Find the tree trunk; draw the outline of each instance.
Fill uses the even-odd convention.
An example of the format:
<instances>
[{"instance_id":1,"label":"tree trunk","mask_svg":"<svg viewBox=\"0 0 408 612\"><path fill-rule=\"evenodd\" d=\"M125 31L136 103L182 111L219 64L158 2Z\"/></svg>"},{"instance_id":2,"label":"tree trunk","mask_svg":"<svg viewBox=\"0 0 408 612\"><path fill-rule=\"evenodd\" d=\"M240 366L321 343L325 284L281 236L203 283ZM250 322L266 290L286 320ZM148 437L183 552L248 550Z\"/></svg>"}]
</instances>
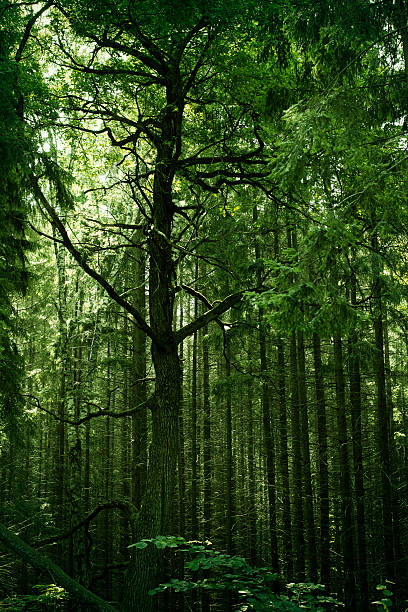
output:
<instances>
[{"instance_id":1,"label":"tree trunk","mask_svg":"<svg viewBox=\"0 0 408 612\"><path fill-rule=\"evenodd\" d=\"M132 437L131 460L131 498L136 507L140 507L141 502L146 484L147 460L147 414L145 409L142 409L131 416ZM133 407L143 403L147 399L146 372L146 334L133 325L132 334L132 358L134 381L131 382L131 403ZM132 281L135 287L132 297L134 306L143 314L145 313L145 282L146 268L144 255L140 254L134 260L131 268L133 277Z\"/></svg>"},{"instance_id":2,"label":"tree trunk","mask_svg":"<svg viewBox=\"0 0 408 612\"><path fill-rule=\"evenodd\" d=\"M382 579L393 579L394 556L393 543L392 491L391 482L391 459L390 455L391 439L391 417L386 395L383 326L383 309L381 291L381 281L378 261L374 260L373 291L374 330L376 354L375 365L377 400L376 422L377 428L377 441L379 456L380 486L379 495L381 501L382 523L383 560ZM374 236L373 247L377 250L377 240Z\"/></svg>"},{"instance_id":3,"label":"tree trunk","mask_svg":"<svg viewBox=\"0 0 408 612\"><path fill-rule=\"evenodd\" d=\"M205 539L210 539L212 530L211 526L212 510L211 496L212 490L212 485L211 481L212 477L211 460L211 415L210 392L210 372L209 357L208 334L208 326L203 327L203 341L202 345L203 363L203 466L204 470L203 474L204 482L204 527L203 534Z\"/></svg>"},{"instance_id":4,"label":"tree trunk","mask_svg":"<svg viewBox=\"0 0 408 612\"><path fill-rule=\"evenodd\" d=\"M173 516L176 511L177 501L175 497L179 440L179 428L181 393L181 368L173 328L174 287L175 273L171 243L171 236L174 208L172 200L172 184L174 176L174 156L180 141L183 101L179 99L182 88L179 73L175 69L169 77L166 91L167 99L162 118L160 144L157 148L153 186L152 224L147 240L147 247L149 254L149 302L150 326L154 335L151 348L155 377L155 392L152 404L152 436L146 485L135 530L138 538L149 538L168 533L170 528L174 526ZM127 576L127 585L123 604L126 611L154 612L158 610L157 602L147 593L164 578L160 554L152 545L143 550L133 549L132 559Z\"/></svg>"},{"instance_id":5,"label":"tree trunk","mask_svg":"<svg viewBox=\"0 0 408 612\"><path fill-rule=\"evenodd\" d=\"M197 406L198 402L197 381L198 332L195 332L193 336L192 359L191 397L191 417L192 421L191 438L191 539L197 540L199 536L198 527L198 463L199 459L198 446L198 411ZM198 300L194 297L194 320L198 315ZM195 278L198 278L198 260L195 267Z\"/></svg>"},{"instance_id":6,"label":"tree trunk","mask_svg":"<svg viewBox=\"0 0 408 612\"><path fill-rule=\"evenodd\" d=\"M259 349L261 372L263 377L262 382L262 418L264 433L264 446L266 462L267 491L268 497L269 519L270 555L270 562L275 572L279 572L279 561L277 539L276 510L276 484L275 461L275 439L273 425L271 421L270 398L270 391L268 379L268 369L266 348L267 334L266 326L263 322L263 310L259 309Z\"/></svg>"},{"instance_id":7,"label":"tree trunk","mask_svg":"<svg viewBox=\"0 0 408 612\"><path fill-rule=\"evenodd\" d=\"M343 362L342 339L337 334L334 338L334 358L336 389L336 402L337 434L339 470L340 536L344 573L344 595L346 608L351 612L356 609L356 599L354 570L355 566L354 559L353 524L351 481L350 467L348 453L348 447L349 443L347 429L344 374L343 369Z\"/></svg>"},{"instance_id":8,"label":"tree trunk","mask_svg":"<svg viewBox=\"0 0 408 612\"><path fill-rule=\"evenodd\" d=\"M368 600L366 533L365 498L364 477L361 415L362 411L361 398L361 382L360 363L357 346L358 334L354 331L350 334L349 343L349 375L351 414L351 419L353 454L353 466L356 512L357 558L358 565L357 584L361 611ZM351 303L354 307L357 303L356 286L356 278L353 273L351 280Z\"/></svg>"},{"instance_id":9,"label":"tree trunk","mask_svg":"<svg viewBox=\"0 0 408 612\"><path fill-rule=\"evenodd\" d=\"M234 463L232 439L232 406L231 385L230 381L231 369L230 362L226 358L225 365L225 374L227 386L226 391L225 416L226 436L226 453L225 500L225 547L228 554L234 554L234 542L233 533L235 509L234 490L235 481L234 478Z\"/></svg>"},{"instance_id":10,"label":"tree trunk","mask_svg":"<svg viewBox=\"0 0 408 612\"><path fill-rule=\"evenodd\" d=\"M330 580L330 530L329 507L329 486L327 440L327 426L326 407L322 369L321 348L320 337L314 332L313 337L314 371L315 377L316 411L318 442L318 451L317 455L318 467L319 514L320 533L319 546L320 576L320 582L328 587Z\"/></svg>"},{"instance_id":11,"label":"tree trunk","mask_svg":"<svg viewBox=\"0 0 408 612\"><path fill-rule=\"evenodd\" d=\"M248 510L249 532L249 560L251 565L255 566L257 562L257 543L256 488L256 466L255 459L254 436L254 425L253 402L252 396L253 394L253 381L249 379L247 389L247 410L248 432L248 489Z\"/></svg>"},{"instance_id":12,"label":"tree trunk","mask_svg":"<svg viewBox=\"0 0 408 612\"><path fill-rule=\"evenodd\" d=\"M307 579L312 582L316 582L317 578L317 562L315 530L313 506L313 493L311 475L311 468L309 438L308 403L307 398L304 339L303 332L298 331L298 368L299 402L300 434L301 436L300 447L301 451L304 503L305 550L306 554L307 572Z\"/></svg>"},{"instance_id":13,"label":"tree trunk","mask_svg":"<svg viewBox=\"0 0 408 612\"><path fill-rule=\"evenodd\" d=\"M290 378L291 400L291 433L292 455L292 488L293 496L292 525L292 546L294 558L294 579L298 581L304 580L305 563L304 554L303 512L302 497L302 467L300 437L300 422L299 411L298 388L297 353L296 333L292 332L290 340Z\"/></svg>"}]
</instances>

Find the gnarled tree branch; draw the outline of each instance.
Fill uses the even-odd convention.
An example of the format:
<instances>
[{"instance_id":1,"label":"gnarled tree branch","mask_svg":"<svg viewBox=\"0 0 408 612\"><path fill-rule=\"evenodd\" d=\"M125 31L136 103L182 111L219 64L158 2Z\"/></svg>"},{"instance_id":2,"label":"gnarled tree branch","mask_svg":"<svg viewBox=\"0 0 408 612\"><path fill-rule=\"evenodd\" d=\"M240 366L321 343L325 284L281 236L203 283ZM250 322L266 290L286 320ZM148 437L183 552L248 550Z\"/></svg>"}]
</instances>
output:
<instances>
[{"instance_id":1,"label":"gnarled tree branch","mask_svg":"<svg viewBox=\"0 0 408 612\"><path fill-rule=\"evenodd\" d=\"M53 207L48 201L41 189L38 183L38 179L32 174L30 180L35 198L44 208L50 217L52 223L59 233L66 248L81 267L89 276L93 278L103 287L110 297L132 316L136 325L150 337L155 343L160 344L158 339L150 327L137 309L120 295L116 291L110 283L100 274L87 264L84 257L73 244L64 225Z\"/></svg>"},{"instance_id":2,"label":"gnarled tree branch","mask_svg":"<svg viewBox=\"0 0 408 612\"><path fill-rule=\"evenodd\" d=\"M37 551L0 523L0 540L8 549L12 551L25 561L40 571L44 571L49 573L54 581L69 592L75 600L85 605L87 610L96 610L99 612L117 612L117 609L81 585L67 574L57 565L53 561L43 554Z\"/></svg>"}]
</instances>

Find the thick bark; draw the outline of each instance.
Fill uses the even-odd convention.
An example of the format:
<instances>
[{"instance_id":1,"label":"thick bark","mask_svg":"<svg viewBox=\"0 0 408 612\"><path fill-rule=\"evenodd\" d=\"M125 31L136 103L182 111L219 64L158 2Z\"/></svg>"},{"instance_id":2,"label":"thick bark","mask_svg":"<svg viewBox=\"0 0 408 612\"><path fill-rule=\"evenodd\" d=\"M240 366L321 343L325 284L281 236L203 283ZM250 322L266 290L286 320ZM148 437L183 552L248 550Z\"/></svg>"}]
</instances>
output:
<instances>
[{"instance_id":1,"label":"thick bark","mask_svg":"<svg viewBox=\"0 0 408 612\"><path fill-rule=\"evenodd\" d=\"M176 505L175 493L177 478L177 464L179 440L179 427L181 392L181 370L177 346L173 329L173 317L175 272L170 240L174 210L172 199L172 183L174 176L174 157L180 135L183 104L179 94L182 90L179 74L175 68L167 85L167 104L164 110L161 126L161 143L157 150L153 188L153 223L147 239L147 246L149 254L149 307L152 344L152 359L155 372L155 400L152 406L152 437L146 486L135 530L138 538L147 538L168 533L174 525L173 519ZM160 553L152 545L143 550L133 549L132 560L127 576L127 586L123 602L124 610L149 612L157 609L157 602L147 593L164 578Z\"/></svg>"},{"instance_id":2,"label":"thick bark","mask_svg":"<svg viewBox=\"0 0 408 612\"><path fill-rule=\"evenodd\" d=\"M175 490L178 448L178 427L180 392L180 368L177 350L167 353L155 352L156 380L156 404L152 409L152 438L147 482L139 516L135 528L137 539L154 537L161 534L168 534L172 525L173 514L176 508ZM161 560L161 553L151 546L143 550L133 549L132 562L127 575L127 587L122 609L129 611L139 610L145 612L157 610L157 601L147 593L162 581L163 571Z\"/></svg>"}]
</instances>

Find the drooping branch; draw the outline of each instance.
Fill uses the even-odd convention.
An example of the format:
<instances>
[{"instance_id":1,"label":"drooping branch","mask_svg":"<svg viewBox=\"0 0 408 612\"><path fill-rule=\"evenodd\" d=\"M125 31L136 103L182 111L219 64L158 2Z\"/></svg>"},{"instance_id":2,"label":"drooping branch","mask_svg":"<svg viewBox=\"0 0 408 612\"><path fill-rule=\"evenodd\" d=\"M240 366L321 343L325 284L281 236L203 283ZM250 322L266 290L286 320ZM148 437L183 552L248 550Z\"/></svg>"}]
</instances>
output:
<instances>
[{"instance_id":1,"label":"drooping branch","mask_svg":"<svg viewBox=\"0 0 408 612\"><path fill-rule=\"evenodd\" d=\"M73 244L64 225L53 207L48 201L38 184L38 180L35 176L31 175L30 179L34 195L40 205L42 205L50 217L52 223L59 233L66 248L85 272L102 286L111 298L132 316L137 326L149 336L155 342L160 344L153 331L137 309L120 295L106 279L95 270L88 265L84 257Z\"/></svg>"},{"instance_id":2,"label":"drooping branch","mask_svg":"<svg viewBox=\"0 0 408 612\"><path fill-rule=\"evenodd\" d=\"M175 339L177 343L181 342L187 337L191 335L212 321L217 319L224 313L242 300L245 291L240 291L230 295L190 323L178 330L175 334Z\"/></svg>"},{"instance_id":3,"label":"drooping branch","mask_svg":"<svg viewBox=\"0 0 408 612\"><path fill-rule=\"evenodd\" d=\"M23 53L30 36L32 30L37 20L54 4L54 0L50 0L39 9L29 20L26 25L24 33L17 51L15 56L15 60L17 63L21 61Z\"/></svg>"},{"instance_id":4,"label":"drooping branch","mask_svg":"<svg viewBox=\"0 0 408 612\"><path fill-rule=\"evenodd\" d=\"M95 610L99 612L117 612L117 609L75 581L50 559L30 546L18 536L14 534L2 524L0 522L0 540L6 547L32 566L41 571L48 572L56 583L68 591L76 601L84 605L89 610Z\"/></svg>"},{"instance_id":5,"label":"drooping branch","mask_svg":"<svg viewBox=\"0 0 408 612\"><path fill-rule=\"evenodd\" d=\"M146 66L162 76L166 77L168 70L162 58L160 61L139 51L133 47L125 44L122 44L115 40L108 38L105 34L101 38L90 34L89 38L95 42L101 48L105 48L119 51L136 59Z\"/></svg>"},{"instance_id":6,"label":"drooping branch","mask_svg":"<svg viewBox=\"0 0 408 612\"><path fill-rule=\"evenodd\" d=\"M84 526L88 526L90 522L98 516L100 512L111 509L119 509L128 515L131 524L134 522L133 519L138 510L130 502L120 501L111 501L99 505L87 516L68 531L60 535L35 542L35 547L41 547L67 539Z\"/></svg>"},{"instance_id":7,"label":"drooping branch","mask_svg":"<svg viewBox=\"0 0 408 612\"><path fill-rule=\"evenodd\" d=\"M133 415L134 414L143 408L152 408L155 401L155 397L154 395L150 397L145 401L130 409L120 412L114 412L100 408L98 411L89 413L85 416L77 420L67 419L63 418L41 405L40 399L31 394L22 394L23 396L34 400L38 409L48 414L58 421L74 426L78 426L94 418L102 416L107 416L115 418L120 418Z\"/></svg>"},{"instance_id":8,"label":"drooping branch","mask_svg":"<svg viewBox=\"0 0 408 612\"><path fill-rule=\"evenodd\" d=\"M209 300L200 292L191 287L188 286L182 283L181 288L183 289L189 294L194 297L195 297L205 304L205 306L210 310L213 306Z\"/></svg>"}]
</instances>

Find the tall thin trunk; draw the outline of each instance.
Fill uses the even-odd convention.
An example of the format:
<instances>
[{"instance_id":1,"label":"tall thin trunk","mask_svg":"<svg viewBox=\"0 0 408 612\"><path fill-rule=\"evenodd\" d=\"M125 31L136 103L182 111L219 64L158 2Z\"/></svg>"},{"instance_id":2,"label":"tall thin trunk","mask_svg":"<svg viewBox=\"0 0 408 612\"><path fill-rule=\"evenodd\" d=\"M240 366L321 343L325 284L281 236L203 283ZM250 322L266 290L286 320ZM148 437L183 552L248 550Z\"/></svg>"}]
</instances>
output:
<instances>
[{"instance_id":1,"label":"tall thin trunk","mask_svg":"<svg viewBox=\"0 0 408 612\"><path fill-rule=\"evenodd\" d=\"M293 564L294 574L294 579L298 581L304 580L305 575L305 571L303 519L302 488L302 466L300 432L300 419L299 410L298 387L297 350L296 333L292 332L290 339L290 380L291 402L291 435L292 457L292 490L293 508L291 517L292 519L292 547L294 558Z\"/></svg>"},{"instance_id":2,"label":"tall thin trunk","mask_svg":"<svg viewBox=\"0 0 408 612\"><path fill-rule=\"evenodd\" d=\"M225 360L225 375L227 383L226 393L225 408L226 440L226 455L225 459L226 469L225 485L226 489L225 494L225 532L226 536L225 545L227 553L234 554L234 546L233 531L235 511L234 498L234 473L233 456L232 433L232 399L230 382L231 368L229 359Z\"/></svg>"},{"instance_id":3,"label":"tall thin trunk","mask_svg":"<svg viewBox=\"0 0 408 612\"><path fill-rule=\"evenodd\" d=\"M212 488L211 449L211 415L210 392L210 372L209 357L208 334L208 326L203 327L202 355L203 363L203 471L204 485L203 489L204 499L204 527L203 534L205 539L210 539L212 529L211 520L212 518L211 513L212 499L211 501Z\"/></svg>"},{"instance_id":4,"label":"tall thin trunk","mask_svg":"<svg viewBox=\"0 0 408 612\"><path fill-rule=\"evenodd\" d=\"M355 497L356 513L357 557L358 566L357 583L361 610L368 600L367 561L366 537L365 496L362 433L362 423L361 419L362 413L360 363L357 346L358 336L354 330L349 336L349 376L353 456L353 466ZM356 278L354 273L351 278L350 291L351 304L355 307L357 303L357 295Z\"/></svg>"},{"instance_id":5,"label":"tall thin trunk","mask_svg":"<svg viewBox=\"0 0 408 612\"><path fill-rule=\"evenodd\" d=\"M262 417L264 433L264 441L266 464L267 487L268 495L269 520L270 556L271 564L275 571L279 572L279 562L277 538L276 509L276 484L275 461L275 437L271 420L270 399L270 390L267 378L268 376L268 368L266 348L267 335L265 326L263 322L263 312L261 308L259 311L259 350L261 370L263 378L262 383Z\"/></svg>"},{"instance_id":6,"label":"tall thin trunk","mask_svg":"<svg viewBox=\"0 0 408 612\"><path fill-rule=\"evenodd\" d=\"M248 433L248 494L248 505L249 541L249 559L252 566L256 566L257 560L257 543L256 488L256 467L255 460L254 433L253 394L253 383L250 379L247 386L247 411Z\"/></svg>"},{"instance_id":7,"label":"tall thin trunk","mask_svg":"<svg viewBox=\"0 0 408 612\"><path fill-rule=\"evenodd\" d=\"M278 336L277 340L278 390L278 397L279 409L278 414L279 422L278 445L278 463L280 471L280 491L279 495L281 500L282 516L282 570L285 577L291 577L293 570L293 558L291 534L291 515L290 494L289 471L288 434L288 429L286 387L286 370L284 344L282 338Z\"/></svg>"},{"instance_id":8,"label":"tall thin trunk","mask_svg":"<svg viewBox=\"0 0 408 612\"><path fill-rule=\"evenodd\" d=\"M378 261L374 259L373 270L373 311L375 344L376 352L375 367L377 398L376 423L377 427L377 442L379 454L380 487L379 498L381 502L382 519L381 523L383 530L382 535L384 564L382 572L383 578L393 579L394 558L393 541L393 515L392 511L391 460L390 452L391 442L391 422L392 418L386 395L383 324L383 307L381 291L381 282L379 265ZM376 235L373 239L373 249L377 252L378 242Z\"/></svg>"},{"instance_id":9,"label":"tall thin trunk","mask_svg":"<svg viewBox=\"0 0 408 612\"><path fill-rule=\"evenodd\" d=\"M275 447L275 437L271 414L270 385L268 381L267 340L267 327L264 322L264 311L260 307L258 324L259 326L259 355L262 378L262 417L264 433L264 444L266 463L267 489L268 500L269 518L270 557L271 563L275 571L279 572L279 560L277 536L276 493ZM255 255L257 260L260 259L261 252L259 240L255 240ZM258 211L256 206L253 207L253 221L257 223L258 217ZM259 286L262 282L260 270L258 271L257 278Z\"/></svg>"},{"instance_id":10,"label":"tall thin trunk","mask_svg":"<svg viewBox=\"0 0 408 612\"><path fill-rule=\"evenodd\" d=\"M191 440L191 538L194 540L198 539L198 463L199 459L198 454L198 414L197 371L198 337L198 332L195 332L193 336L192 359L191 399L191 417L192 421ZM196 297L194 300L194 318L198 317L198 301ZM195 278L198 278L198 260L195 269Z\"/></svg>"},{"instance_id":11,"label":"tall thin trunk","mask_svg":"<svg viewBox=\"0 0 408 612\"><path fill-rule=\"evenodd\" d=\"M354 570L355 566L354 557L353 526L353 515L350 466L348 452L349 441L348 437L346 415L345 382L344 377L342 339L337 334L334 338L334 359L336 386L336 407L339 474L339 509L341 550L343 557L344 581L344 597L347 610L352 611L356 609L356 596Z\"/></svg>"},{"instance_id":12,"label":"tall thin trunk","mask_svg":"<svg viewBox=\"0 0 408 612\"><path fill-rule=\"evenodd\" d=\"M54 497L55 521L58 529L64 531L66 526L66 515L65 511L67 476L66 440L67 436L65 421L66 415L67 387L68 366L67 301L65 250L60 244L54 243L58 280L58 303L57 307L58 323L58 359L56 360L59 365L58 373L57 414L59 418L55 426L55 449L53 481L54 485ZM59 555L63 561L61 567L66 568L67 566L63 543L59 543L57 547Z\"/></svg>"},{"instance_id":13,"label":"tall thin trunk","mask_svg":"<svg viewBox=\"0 0 408 612\"><path fill-rule=\"evenodd\" d=\"M316 411L318 446L317 460L318 464L319 519L320 534L319 547L320 582L328 587L330 580L330 530L329 507L329 483L328 464L326 404L322 371L321 345L320 338L315 332L313 338L314 373L315 377Z\"/></svg>"},{"instance_id":14,"label":"tall thin trunk","mask_svg":"<svg viewBox=\"0 0 408 612\"><path fill-rule=\"evenodd\" d=\"M180 403L179 426L179 445L178 468L178 485L179 507L178 516L179 514L179 532L182 537L186 536L185 529L185 462L184 439L184 391L183 387L184 375L184 343L181 341L179 349L179 355L181 367L181 379L180 390L181 396ZM184 315L183 310L183 299L181 295L179 307L180 308L179 321L179 328L183 326Z\"/></svg>"},{"instance_id":15,"label":"tall thin trunk","mask_svg":"<svg viewBox=\"0 0 408 612\"><path fill-rule=\"evenodd\" d=\"M307 397L304 340L303 332L299 331L297 335L298 339L298 369L299 403L300 431L301 438L300 443L302 466L304 501L305 548L307 565L307 579L315 583L317 579L317 559L316 544L315 527L313 505L313 493L311 475L311 467L309 437L308 402Z\"/></svg>"},{"instance_id":16,"label":"tall thin trunk","mask_svg":"<svg viewBox=\"0 0 408 612\"><path fill-rule=\"evenodd\" d=\"M131 416L132 437L131 460L131 498L136 507L140 507L146 484L147 460L147 414L145 409L142 409ZM133 378L130 388L130 400L133 407L143 403L147 397L146 370L146 335L134 325L132 331L132 350ZM133 260L132 273L134 288L132 296L134 305L141 313L145 313L145 284L146 266L143 254L138 254L138 258Z\"/></svg>"}]
</instances>

